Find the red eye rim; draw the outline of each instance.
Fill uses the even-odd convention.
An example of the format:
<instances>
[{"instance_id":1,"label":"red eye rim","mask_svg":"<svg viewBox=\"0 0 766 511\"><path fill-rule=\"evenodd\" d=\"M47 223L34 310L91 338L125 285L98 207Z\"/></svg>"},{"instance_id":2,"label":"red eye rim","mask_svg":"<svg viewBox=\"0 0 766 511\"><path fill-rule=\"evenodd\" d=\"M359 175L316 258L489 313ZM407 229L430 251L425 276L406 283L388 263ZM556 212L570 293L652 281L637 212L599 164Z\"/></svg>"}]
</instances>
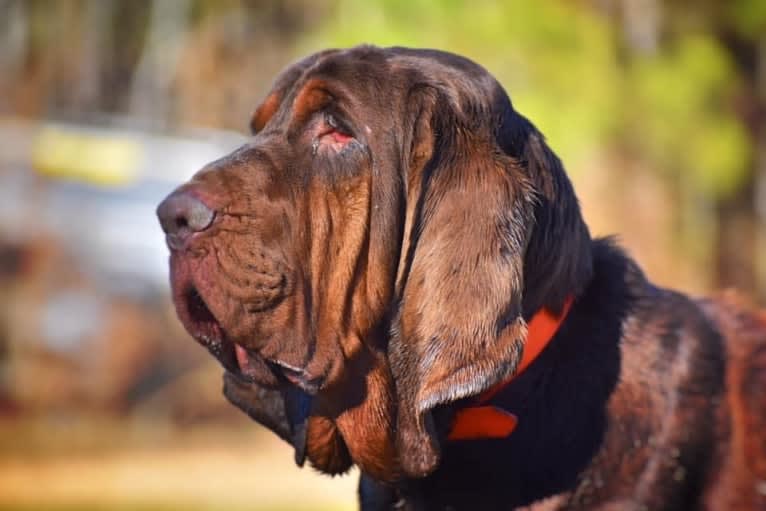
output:
<instances>
[{"instance_id":1,"label":"red eye rim","mask_svg":"<svg viewBox=\"0 0 766 511\"><path fill-rule=\"evenodd\" d=\"M315 139L315 144L316 148L323 146L329 146L338 151L342 150L349 143L355 139L348 129L341 125L332 114L325 113L323 121Z\"/></svg>"},{"instance_id":2,"label":"red eye rim","mask_svg":"<svg viewBox=\"0 0 766 511\"><path fill-rule=\"evenodd\" d=\"M331 138L333 143L340 144L344 145L354 139L354 137L348 134L338 130L334 130L322 136Z\"/></svg>"}]
</instances>

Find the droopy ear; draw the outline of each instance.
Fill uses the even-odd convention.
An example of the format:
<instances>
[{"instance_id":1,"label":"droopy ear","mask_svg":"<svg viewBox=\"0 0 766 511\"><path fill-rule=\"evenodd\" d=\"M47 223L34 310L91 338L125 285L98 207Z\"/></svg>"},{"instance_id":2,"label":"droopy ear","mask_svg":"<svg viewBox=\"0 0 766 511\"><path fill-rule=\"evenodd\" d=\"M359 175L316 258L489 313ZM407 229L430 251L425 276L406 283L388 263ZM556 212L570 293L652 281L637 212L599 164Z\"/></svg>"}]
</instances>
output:
<instances>
[{"instance_id":1,"label":"droopy ear","mask_svg":"<svg viewBox=\"0 0 766 511\"><path fill-rule=\"evenodd\" d=\"M521 164L527 179L533 183L535 197L534 206L534 225L524 259L524 286L523 309L524 317L529 319L541 306L558 313L567 297L579 295L592 277L592 258L590 233L582 217L578 201L570 181L559 159L546 143L543 136L529 120L513 110L508 99L502 93L502 101L504 114L497 138L503 150Z\"/></svg>"},{"instance_id":2,"label":"droopy ear","mask_svg":"<svg viewBox=\"0 0 766 511\"><path fill-rule=\"evenodd\" d=\"M432 411L435 407L480 393L513 374L521 357L526 335L526 319L542 305L558 313L568 295L577 295L589 279L591 270L590 239L569 181L559 161L530 122L515 112L501 87L454 105L455 94L441 94L432 88L413 95L415 126L412 142L403 246L396 286L401 299L388 348L398 396L397 445L403 471L411 477L424 477L438 466L440 452L439 439L445 432L435 431Z\"/></svg>"},{"instance_id":3,"label":"droopy ear","mask_svg":"<svg viewBox=\"0 0 766 511\"><path fill-rule=\"evenodd\" d=\"M261 131L269 120L274 116L281 102L283 91L274 90L276 91L271 92L256 109L252 116L249 124L251 133L254 135Z\"/></svg>"},{"instance_id":4,"label":"droopy ear","mask_svg":"<svg viewBox=\"0 0 766 511\"><path fill-rule=\"evenodd\" d=\"M415 115L408 188L404 239L397 283L401 301L388 349L399 400L397 444L403 470L411 477L421 477L431 472L439 462L439 448L430 411L438 405L479 393L512 373L520 358L526 327L522 317L523 259L533 223L534 192L520 165L498 147L489 123L474 124L456 109L444 108L449 100L431 89L417 94L420 107Z\"/></svg>"}]
</instances>

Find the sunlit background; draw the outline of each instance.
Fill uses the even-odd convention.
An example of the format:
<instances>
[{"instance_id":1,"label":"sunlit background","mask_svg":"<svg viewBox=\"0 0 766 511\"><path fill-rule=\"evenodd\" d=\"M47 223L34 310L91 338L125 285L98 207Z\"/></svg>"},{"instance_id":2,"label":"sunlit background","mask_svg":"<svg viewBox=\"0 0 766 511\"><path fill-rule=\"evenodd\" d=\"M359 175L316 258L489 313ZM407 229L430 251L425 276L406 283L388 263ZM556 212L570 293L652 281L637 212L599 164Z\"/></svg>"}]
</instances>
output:
<instances>
[{"instance_id":1,"label":"sunlit background","mask_svg":"<svg viewBox=\"0 0 766 511\"><path fill-rule=\"evenodd\" d=\"M327 47L368 43L441 48L461 53L483 64L503 82L517 108L535 122L564 161L573 180L593 234L616 233L655 281L698 294L733 285L766 304L766 2L759 0L699 1L621 0L475 1L185 0L0 0L0 510L183 509L190 510L353 509L356 476L331 479L293 466L291 450L226 404L221 394L220 369L183 332L169 304L165 245L153 213L158 200L201 166L242 143L249 116L279 70L302 55Z\"/></svg>"}]
</instances>

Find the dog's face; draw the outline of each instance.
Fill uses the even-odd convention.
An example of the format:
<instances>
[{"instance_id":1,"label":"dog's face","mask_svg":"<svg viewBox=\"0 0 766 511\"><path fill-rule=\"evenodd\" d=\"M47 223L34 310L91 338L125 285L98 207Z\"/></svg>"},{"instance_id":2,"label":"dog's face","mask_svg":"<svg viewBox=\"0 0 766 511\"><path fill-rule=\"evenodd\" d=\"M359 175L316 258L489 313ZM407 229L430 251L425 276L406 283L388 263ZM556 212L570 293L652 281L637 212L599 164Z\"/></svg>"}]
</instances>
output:
<instances>
[{"instance_id":1,"label":"dog's face","mask_svg":"<svg viewBox=\"0 0 766 511\"><path fill-rule=\"evenodd\" d=\"M524 340L526 315L541 306L560 307L566 294L577 292L589 275L586 232L570 185L558 163L530 122L514 112L502 88L486 71L466 59L436 51L364 48L315 54L285 70L251 120L252 142L203 169L161 204L158 212L171 249L171 279L176 310L188 332L220 360L227 372L225 393L235 403L294 443L300 461L305 453L317 468L336 474L354 462L379 479L426 475L438 465L441 433L433 420L433 409L481 392L514 371Z\"/></svg>"},{"instance_id":2,"label":"dog's face","mask_svg":"<svg viewBox=\"0 0 766 511\"><path fill-rule=\"evenodd\" d=\"M382 140L391 130L390 118L377 118L361 105L385 99L375 97L374 85L356 80L354 89L329 73L304 76L301 72L318 59L314 57L288 70L252 119L253 141L231 154L207 166L177 193L190 194L213 211L214 219L204 230L190 234L171 255L171 269L174 295L181 319L196 338L209 341L208 346L221 345L220 357L228 369L265 384L277 384L280 375L312 394L341 377L345 358L353 357L354 346L345 346L343 341L352 334L368 336L373 323L379 323L382 304L390 302L394 268L390 268L399 242L392 220L376 218L394 211L376 212L373 194L390 193L396 186L394 172L387 168L373 181L374 155L391 147ZM245 350L249 357L233 352L235 346Z\"/></svg>"}]
</instances>

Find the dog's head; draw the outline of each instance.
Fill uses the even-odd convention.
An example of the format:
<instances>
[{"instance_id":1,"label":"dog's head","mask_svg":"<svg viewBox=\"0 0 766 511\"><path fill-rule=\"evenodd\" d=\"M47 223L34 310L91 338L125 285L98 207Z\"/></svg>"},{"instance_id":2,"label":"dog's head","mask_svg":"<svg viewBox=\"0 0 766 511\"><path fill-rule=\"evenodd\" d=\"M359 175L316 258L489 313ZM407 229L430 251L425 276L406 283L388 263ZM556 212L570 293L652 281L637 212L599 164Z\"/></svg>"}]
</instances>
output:
<instances>
[{"instance_id":1,"label":"dog's head","mask_svg":"<svg viewBox=\"0 0 766 511\"><path fill-rule=\"evenodd\" d=\"M171 278L177 313L189 332L221 361L227 372L225 392L231 400L295 444L300 461L304 452L318 469L336 474L354 462L378 479L426 475L438 465L441 437L433 420L433 409L479 393L513 373L524 345L527 318L540 307L560 310L566 297L581 290L591 275L590 239L570 184L558 160L529 121L514 111L502 87L483 68L464 58L438 51L362 47L317 53L286 69L251 119L252 142L206 167L164 201L158 211L171 251Z\"/></svg>"}]
</instances>

